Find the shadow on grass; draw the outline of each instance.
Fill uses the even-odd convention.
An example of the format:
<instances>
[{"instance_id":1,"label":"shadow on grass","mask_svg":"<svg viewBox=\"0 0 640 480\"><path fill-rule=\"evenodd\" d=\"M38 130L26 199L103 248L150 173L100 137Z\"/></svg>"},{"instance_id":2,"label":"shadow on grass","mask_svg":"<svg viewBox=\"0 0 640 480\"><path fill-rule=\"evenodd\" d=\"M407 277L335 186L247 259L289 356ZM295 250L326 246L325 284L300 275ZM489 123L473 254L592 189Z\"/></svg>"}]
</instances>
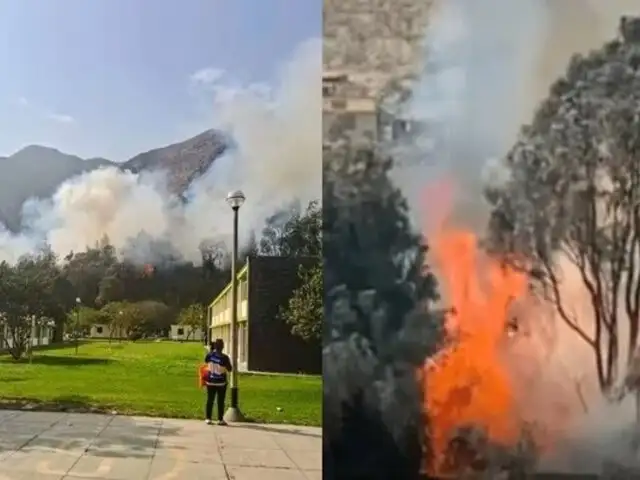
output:
<instances>
[{"instance_id":1,"label":"shadow on grass","mask_svg":"<svg viewBox=\"0 0 640 480\"><path fill-rule=\"evenodd\" d=\"M56 343L48 345L33 346L34 361L38 354L43 352L52 351L60 352L61 351L67 351L75 349L75 345L68 342ZM0 362L7 363L15 362L18 363L28 362L28 355L26 352L23 358L17 360L12 357L6 348L2 348L0 351ZM80 349L84 345L91 342L85 341L80 341L78 345Z\"/></svg>"},{"instance_id":2,"label":"shadow on grass","mask_svg":"<svg viewBox=\"0 0 640 480\"><path fill-rule=\"evenodd\" d=\"M77 366L100 365L105 365L113 362L113 360L104 358L64 356L44 355L35 355L30 361L28 358L19 360L19 363L30 363L35 365L56 366Z\"/></svg>"},{"instance_id":3,"label":"shadow on grass","mask_svg":"<svg viewBox=\"0 0 640 480\"><path fill-rule=\"evenodd\" d=\"M1 380L3 384L8 383L16 383L25 381L26 379L22 377L8 377L10 378L5 377Z\"/></svg>"},{"instance_id":4,"label":"shadow on grass","mask_svg":"<svg viewBox=\"0 0 640 480\"><path fill-rule=\"evenodd\" d=\"M75 348L75 342L65 341L67 342L61 342L53 343L46 345L33 345L33 352L39 352L51 350L66 350ZM77 343L80 348L84 345L91 343L89 340L81 340ZM0 355L9 355L9 351L5 348L1 348L0 351Z\"/></svg>"}]
</instances>

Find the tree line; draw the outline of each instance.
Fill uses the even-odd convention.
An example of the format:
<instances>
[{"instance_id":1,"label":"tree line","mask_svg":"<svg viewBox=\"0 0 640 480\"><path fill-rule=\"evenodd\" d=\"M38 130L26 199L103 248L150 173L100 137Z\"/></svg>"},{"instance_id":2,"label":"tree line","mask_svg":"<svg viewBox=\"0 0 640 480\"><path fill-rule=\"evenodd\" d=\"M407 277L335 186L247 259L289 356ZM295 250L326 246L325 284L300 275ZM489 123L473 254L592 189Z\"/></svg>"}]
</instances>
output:
<instances>
[{"instance_id":1,"label":"tree line","mask_svg":"<svg viewBox=\"0 0 640 480\"><path fill-rule=\"evenodd\" d=\"M60 259L46 246L39 251L22 257L14 264L0 263L0 349L7 349L15 359L21 358L27 350L34 328L54 327L54 342L62 341L65 332L77 337L97 323L108 328L108 335L136 339L146 335L166 334L172 324L182 324L188 331L206 326L206 305L230 282L230 252L220 245L201 247L202 263L185 262L169 245L141 234L138 239L132 239L129 249L144 241L145 248L159 252L155 264L142 264L128 259L126 252L117 252L107 238L80 252L72 252ZM258 241L255 234L239 253L241 266L250 255L321 256L321 209L318 202L311 202L304 210L295 204L267 219ZM305 336L306 329L295 329L297 316L288 308L283 308L283 314L294 330Z\"/></svg>"}]
</instances>

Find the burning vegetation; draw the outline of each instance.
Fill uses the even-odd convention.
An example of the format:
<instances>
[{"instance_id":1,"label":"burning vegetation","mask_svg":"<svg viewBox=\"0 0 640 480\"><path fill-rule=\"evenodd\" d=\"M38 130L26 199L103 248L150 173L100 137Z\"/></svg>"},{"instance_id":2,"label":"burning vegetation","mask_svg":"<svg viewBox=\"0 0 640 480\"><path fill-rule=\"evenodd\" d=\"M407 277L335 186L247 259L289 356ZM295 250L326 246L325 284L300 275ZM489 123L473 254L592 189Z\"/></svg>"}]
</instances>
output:
<instances>
[{"instance_id":1,"label":"burning vegetation","mask_svg":"<svg viewBox=\"0 0 640 480\"><path fill-rule=\"evenodd\" d=\"M448 317L446 322L447 346L429 364L427 373L426 406L431 418L431 437L435 469L451 469L451 455L467 457L464 463L484 462L480 459L469 459L470 443L484 443L485 439L477 438L472 442L472 435L465 427L476 425L482 428L487 439L506 446L517 443L521 428L518 418L509 372L500 356L500 344L504 342L508 325L508 307L512 299L525 293L526 279L523 275L510 271L487 258L482 257L473 233L453 229L438 232L431 241L434 263L447 294L455 309Z\"/></svg>"},{"instance_id":2,"label":"burning vegetation","mask_svg":"<svg viewBox=\"0 0 640 480\"><path fill-rule=\"evenodd\" d=\"M489 234L480 248L480 238L472 231L443 224L428 234L433 262L446 297L453 307L446 323L446 341L441 351L425 363L425 408L429 415L430 471L435 474L475 472L494 478L501 469L514 474L534 470L542 457L573 448L585 439L574 439L571 434L592 420L597 397L610 407L638 386L633 366L639 336L640 280L637 263L640 259L640 172L637 155L640 150L640 19L622 18L618 38L585 57L575 56L565 76L556 82L506 158L506 181L486 192L492 211ZM624 461L619 452L582 450L582 460L599 458L601 469L634 469L638 464L638 437L624 448ZM569 368L548 352L573 348L576 338L592 359L589 368L575 360ZM513 316L512 303L525 304L526 322ZM555 334L550 338L542 338L541 329L551 322ZM541 345L523 338L523 324ZM626 419L628 427L637 421L638 415ZM577 380L585 373L589 381Z\"/></svg>"},{"instance_id":3,"label":"burning vegetation","mask_svg":"<svg viewBox=\"0 0 640 480\"><path fill-rule=\"evenodd\" d=\"M387 206L388 197L405 204L399 192L383 198L372 155L344 163L350 167L325 185L325 200L337 205L325 228L325 284L336 288L327 289L327 344L325 348L325 467L331 478L418 478L419 464L431 474L456 478L522 478L557 461L556 472L578 473L577 478L634 478L640 462L637 418L622 407L628 394L638 390L638 368L632 366L640 335L640 166L640 19L623 18L617 38L585 56L574 57L565 74L554 85L501 164L504 175L485 192L490 211L487 233L442 220L425 231L430 249L427 259L433 266L447 310L443 339L437 314L423 305L426 298L435 302L436 295L413 295L422 280L416 269L398 267L407 256L401 247L415 244L396 230L409 231L408 221L398 221L399 206ZM339 285L344 298L342 304L332 299ZM418 369L420 381L416 388L410 373ZM447 204L446 194L428 206ZM386 167L381 174L390 190ZM422 435L415 432L424 421Z\"/></svg>"}]
</instances>

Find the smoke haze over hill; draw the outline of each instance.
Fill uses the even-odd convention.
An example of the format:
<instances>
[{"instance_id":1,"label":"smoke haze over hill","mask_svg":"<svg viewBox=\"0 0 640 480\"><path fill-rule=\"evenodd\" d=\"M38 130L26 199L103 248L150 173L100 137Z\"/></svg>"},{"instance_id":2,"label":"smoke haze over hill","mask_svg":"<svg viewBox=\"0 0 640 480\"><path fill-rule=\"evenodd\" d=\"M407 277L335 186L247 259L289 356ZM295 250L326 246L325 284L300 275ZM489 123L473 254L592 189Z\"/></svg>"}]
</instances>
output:
<instances>
[{"instance_id":1,"label":"smoke haze over hill","mask_svg":"<svg viewBox=\"0 0 640 480\"><path fill-rule=\"evenodd\" d=\"M48 242L56 253L62 255L94 245L106 235L118 251L142 231L151 239L167 241L187 260L200 261L199 245L203 240L228 241L231 233L231 211L224 200L230 190L242 189L248 198L240 213L240 242L247 238L250 229L260 229L266 217L297 199L304 203L321 195L321 45L319 40L310 40L298 46L290 59L282 67L274 85L228 85L222 78L208 85L211 97L212 127L230 139L229 147L206 172L192 182L184 194L187 201L182 203L168 186L168 177L163 170L142 171L138 173L123 171L116 167L105 167L81 174L64 182L50 199L27 201L23 210L23 230L16 234L4 230L0 236L0 260L12 261ZM134 261L153 263L161 252L136 247Z\"/></svg>"}]
</instances>

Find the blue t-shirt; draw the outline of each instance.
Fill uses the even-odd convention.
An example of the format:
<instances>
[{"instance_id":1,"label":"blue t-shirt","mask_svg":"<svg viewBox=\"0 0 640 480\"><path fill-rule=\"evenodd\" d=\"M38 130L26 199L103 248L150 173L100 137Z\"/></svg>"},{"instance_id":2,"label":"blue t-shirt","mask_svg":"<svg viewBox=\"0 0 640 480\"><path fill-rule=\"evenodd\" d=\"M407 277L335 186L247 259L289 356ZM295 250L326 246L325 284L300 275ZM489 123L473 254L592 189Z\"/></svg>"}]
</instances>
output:
<instances>
[{"instance_id":1,"label":"blue t-shirt","mask_svg":"<svg viewBox=\"0 0 640 480\"><path fill-rule=\"evenodd\" d=\"M208 367L208 373L205 381L207 385L216 386L223 386L227 384L227 372L233 371L230 359L226 354L220 352L210 351L205 357L204 362Z\"/></svg>"}]
</instances>

